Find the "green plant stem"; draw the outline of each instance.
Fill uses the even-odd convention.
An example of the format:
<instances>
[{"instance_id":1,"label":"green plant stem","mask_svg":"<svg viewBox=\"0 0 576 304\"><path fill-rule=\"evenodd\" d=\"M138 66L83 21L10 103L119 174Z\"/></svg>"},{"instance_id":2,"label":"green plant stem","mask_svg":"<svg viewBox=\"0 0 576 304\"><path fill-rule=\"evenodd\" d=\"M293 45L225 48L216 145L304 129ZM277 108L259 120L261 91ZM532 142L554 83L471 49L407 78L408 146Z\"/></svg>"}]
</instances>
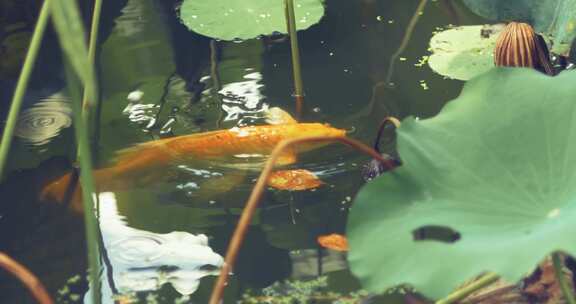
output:
<instances>
[{"instance_id":1,"label":"green plant stem","mask_svg":"<svg viewBox=\"0 0 576 304\"><path fill-rule=\"evenodd\" d=\"M561 254L557 252L552 254L552 259L556 278L560 286L562 292L568 304L576 304L572 290L568 284L564 275Z\"/></svg>"},{"instance_id":2,"label":"green plant stem","mask_svg":"<svg viewBox=\"0 0 576 304\"><path fill-rule=\"evenodd\" d=\"M97 133L98 134L99 127L95 118L95 112L98 111L99 104L98 100L89 101L88 90L84 90L82 100L84 120L86 121L87 125L92 127L92 140L91 138L93 152L96 148L98 139ZM99 27L102 4L102 0L95 0L93 10L90 33L89 39L88 56L88 60L91 65L94 66L96 61L96 51L99 34Z\"/></svg>"},{"instance_id":3,"label":"green plant stem","mask_svg":"<svg viewBox=\"0 0 576 304\"><path fill-rule=\"evenodd\" d=\"M493 273L489 273L482 276L482 277L468 285L467 285L462 288L457 290L444 299L435 302L435 304L447 304L456 303L461 300L465 298L476 291L485 287L495 282L499 279L498 275Z\"/></svg>"},{"instance_id":4,"label":"green plant stem","mask_svg":"<svg viewBox=\"0 0 576 304\"><path fill-rule=\"evenodd\" d=\"M98 40L99 34L99 30L100 18L101 14L102 0L95 0L94 5L92 17L90 35L89 39L88 58L89 62L93 64L95 63L96 51L96 47Z\"/></svg>"},{"instance_id":5,"label":"green plant stem","mask_svg":"<svg viewBox=\"0 0 576 304\"><path fill-rule=\"evenodd\" d=\"M71 99L75 135L78 147L78 156L80 164L80 180L82 192L82 200L84 212L86 238L88 253L88 260L90 271L90 278L92 289L92 303L97 304L101 304L100 285L100 270L101 268L99 254L99 229L97 215L97 208L93 198L97 196L94 185L92 162L92 155L88 139L88 133L86 129L86 123L82 111L82 102L80 98L80 86L74 73L70 65L66 64L65 70L68 83L68 89ZM85 84L86 87L94 84Z\"/></svg>"},{"instance_id":6,"label":"green plant stem","mask_svg":"<svg viewBox=\"0 0 576 304\"><path fill-rule=\"evenodd\" d=\"M42 7L32 36L31 41L15 90L7 120L2 136L0 144L0 180L3 177L8 154L12 143L13 135L21 107L24 95L27 89L30 77L34 67L46 27L50 14L50 5L51 0L45 0Z\"/></svg>"},{"instance_id":7,"label":"green plant stem","mask_svg":"<svg viewBox=\"0 0 576 304\"><path fill-rule=\"evenodd\" d=\"M285 13L287 26L290 39L291 51L292 64L293 70L293 76L295 91L294 95L296 103L296 115L298 119L301 117L304 99L304 95L303 82L301 73L301 69L299 48L296 25L295 16L294 5L293 0L285 0Z\"/></svg>"}]
</instances>

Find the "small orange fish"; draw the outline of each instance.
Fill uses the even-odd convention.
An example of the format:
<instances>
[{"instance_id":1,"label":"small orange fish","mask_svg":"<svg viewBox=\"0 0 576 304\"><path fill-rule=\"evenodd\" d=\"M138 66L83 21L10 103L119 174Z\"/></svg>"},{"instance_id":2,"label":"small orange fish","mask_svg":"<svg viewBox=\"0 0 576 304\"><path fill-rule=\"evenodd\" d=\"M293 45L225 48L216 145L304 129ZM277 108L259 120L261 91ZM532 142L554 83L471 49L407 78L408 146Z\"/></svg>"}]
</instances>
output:
<instances>
[{"instance_id":1,"label":"small orange fish","mask_svg":"<svg viewBox=\"0 0 576 304\"><path fill-rule=\"evenodd\" d=\"M299 191L312 189L317 188L324 184L316 175L309 171L301 169L295 170L281 170L273 172L269 179L268 185L277 189L284 190Z\"/></svg>"},{"instance_id":2,"label":"small orange fish","mask_svg":"<svg viewBox=\"0 0 576 304\"><path fill-rule=\"evenodd\" d=\"M277 144L282 140L313 136L321 136L340 137L345 136L345 130L335 128L319 123L296 123L287 113L280 116L280 124L274 125L252 126L187 135L147 142L134 147L119 151L115 165L95 171L94 176L98 191L117 191L125 189L127 181L133 184L148 184L154 182L159 174L163 174L169 165L179 164L202 161L218 161L225 163L243 156L258 156L265 157L269 155ZM63 202L68 187L72 179L72 174L67 174L48 184L41 193L40 199L59 202ZM281 157L278 162L279 166L296 163L296 153L308 151L325 145L328 143L311 143L299 145ZM78 186L73 194L73 209L81 209L81 203L74 203L79 200L80 192Z\"/></svg>"},{"instance_id":3,"label":"small orange fish","mask_svg":"<svg viewBox=\"0 0 576 304\"><path fill-rule=\"evenodd\" d=\"M331 234L329 235L320 236L316 239L320 245L325 248L343 252L345 252L349 250L347 238L345 236L338 234Z\"/></svg>"}]
</instances>

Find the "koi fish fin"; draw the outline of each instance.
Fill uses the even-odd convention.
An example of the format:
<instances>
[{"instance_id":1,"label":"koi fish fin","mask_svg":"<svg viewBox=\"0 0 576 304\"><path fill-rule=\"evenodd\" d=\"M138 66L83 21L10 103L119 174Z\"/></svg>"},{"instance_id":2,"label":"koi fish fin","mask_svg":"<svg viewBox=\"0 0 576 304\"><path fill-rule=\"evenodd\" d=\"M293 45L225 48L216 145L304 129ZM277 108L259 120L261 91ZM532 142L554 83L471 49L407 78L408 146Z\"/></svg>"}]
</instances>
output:
<instances>
[{"instance_id":1,"label":"koi fish fin","mask_svg":"<svg viewBox=\"0 0 576 304\"><path fill-rule=\"evenodd\" d=\"M315 174L307 170L301 169L296 170L281 170L273 172L268 181L268 185L272 187L280 190L299 191L307 190L317 188L324 184Z\"/></svg>"},{"instance_id":2,"label":"koi fish fin","mask_svg":"<svg viewBox=\"0 0 576 304\"><path fill-rule=\"evenodd\" d=\"M267 110L265 114L266 120L267 123L271 125L292 124L298 124L297 120L292 117L289 113L278 107L272 107Z\"/></svg>"},{"instance_id":3,"label":"koi fish fin","mask_svg":"<svg viewBox=\"0 0 576 304\"><path fill-rule=\"evenodd\" d=\"M297 162L297 156L295 152L291 149L288 150L280 155L277 160L276 163L277 166L284 166L293 164Z\"/></svg>"}]
</instances>

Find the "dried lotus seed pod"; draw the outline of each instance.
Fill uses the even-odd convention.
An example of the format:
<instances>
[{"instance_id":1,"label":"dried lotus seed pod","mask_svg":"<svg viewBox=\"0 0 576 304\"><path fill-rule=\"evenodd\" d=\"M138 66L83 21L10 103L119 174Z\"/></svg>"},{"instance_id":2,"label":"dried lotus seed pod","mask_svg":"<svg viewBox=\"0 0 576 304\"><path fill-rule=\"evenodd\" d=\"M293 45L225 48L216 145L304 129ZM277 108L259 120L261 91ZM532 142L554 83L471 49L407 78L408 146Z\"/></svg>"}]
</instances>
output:
<instances>
[{"instance_id":1,"label":"dried lotus seed pod","mask_svg":"<svg viewBox=\"0 0 576 304\"><path fill-rule=\"evenodd\" d=\"M510 22L503 30L498 38L494 52L494 60L496 66L513 67L530 67L549 75L554 75L552 67L550 63L548 48L543 38L534 32L533 27L526 23Z\"/></svg>"}]
</instances>

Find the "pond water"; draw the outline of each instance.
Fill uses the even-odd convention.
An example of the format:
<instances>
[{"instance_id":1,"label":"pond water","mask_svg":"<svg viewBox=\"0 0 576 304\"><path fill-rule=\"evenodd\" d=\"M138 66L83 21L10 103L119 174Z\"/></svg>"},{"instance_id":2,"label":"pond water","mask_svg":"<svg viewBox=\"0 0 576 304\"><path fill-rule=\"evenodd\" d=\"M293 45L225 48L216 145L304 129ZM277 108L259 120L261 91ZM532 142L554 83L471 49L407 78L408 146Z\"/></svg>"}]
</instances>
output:
<instances>
[{"instance_id":1,"label":"pond water","mask_svg":"<svg viewBox=\"0 0 576 304\"><path fill-rule=\"evenodd\" d=\"M177 20L174 2L157 0L104 1L98 69L100 78L102 106L98 116L97 167L105 167L112 163L118 150L160 138L264 123L263 113L270 107L279 107L294 114L294 107L289 41L282 37L233 42L214 41L190 32ZM206 303L235 224L259 172L255 169L226 164L189 162L164 168L160 178L154 175L114 192L104 192L99 195L103 270L101 277L105 303L113 303L112 294L134 295L141 302L176 303ZM299 33L305 92L303 121L324 122L349 131L350 136L370 144L381 119L391 115L401 118L410 115L429 117L438 112L444 103L457 95L463 83L434 74L427 65L417 66L422 57L428 54L428 42L434 31L449 24L482 24L457 1L429 1L406 49L396 61L389 81L390 58L399 46L409 21L419 1L326 0L326 15L319 24ZM10 174L0 189L3 200L0 204L0 248L26 265L37 274L60 303L82 303L86 291L84 235L81 215L60 204L37 202L43 185L70 170L75 154L69 104L65 91L61 61L54 33L49 33L42 50L18 125L9 163ZM333 145L302 154L294 167L313 171L326 185L313 191L290 192L268 189L251 226L226 291L225 303L234 303L250 290L255 296L272 283L288 280L306 280L322 277L317 283L327 290L345 295L359 289L359 284L347 269L345 254L320 248L316 242L318 235L344 232L347 214L355 194L363 183L360 170L369 159L346 147ZM26 292L2 273L0 279L0 303L31 303ZM7 110L15 79L2 77L0 84L3 116ZM401 294L373 298L371 303L404 303ZM275 292L293 293L291 287L279 286ZM125 298L115 296L118 303L127 303ZM393 150L392 144L383 144L387 151Z\"/></svg>"}]
</instances>

